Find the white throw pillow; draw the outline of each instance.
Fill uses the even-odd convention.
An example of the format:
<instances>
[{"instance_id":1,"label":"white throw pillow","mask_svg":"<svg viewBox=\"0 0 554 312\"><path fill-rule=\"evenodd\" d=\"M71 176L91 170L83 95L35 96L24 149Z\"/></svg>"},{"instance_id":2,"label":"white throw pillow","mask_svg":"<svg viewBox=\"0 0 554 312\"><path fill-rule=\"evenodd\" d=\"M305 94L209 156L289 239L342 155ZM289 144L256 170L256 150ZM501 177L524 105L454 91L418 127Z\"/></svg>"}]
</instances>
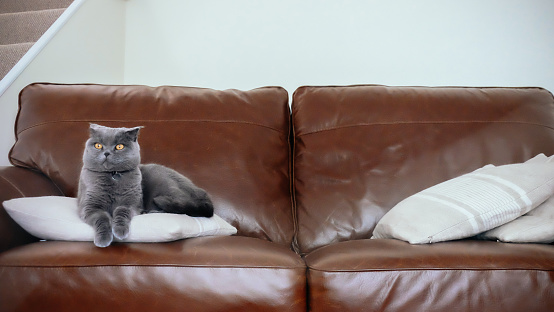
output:
<instances>
[{"instance_id":1,"label":"white throw pillow","mask_svg":"<svg viewBox=\"0 0 554 312\"><path fill-rule=\"evenodd\" d=\"M31 197L14 199L3 202L4 207L10 216L25 230L36 237L47 240L84 241L94 241L94 232L92 227L82 221L79 216L76 198L53 196ZM190 237L235 235L238 230L216 215L211 218L191 217L186 215L162 213L153 213L135 216L130 223L130 230L129 237L123 242L161 242L172 241Z\"/></svg>"},{"instance_id":2,"label":"white throw pillow","mask_svg":"<svg viewBox=\"0 0 554 312\"><path fill-rule=\"evenodd\" d=\"M488 239L495 239L503 242L524 243L550 243L554 242L554 197L552 197L526 214L514 220L482 234L481 237Z\"/></svg>"},{"instance_id":3,"label":"white throw pillow","mask_svg":"<svg viewBox=\"0 0 554 312\"><path fill-rule=\"evenodd\" d=\"M374 231L372 238L393 238L403 240L413 244L431 243L470 237L499 226L515 219L533 209L550 197L554 192L554 163L552 157L548 158L541 154L525 163L506 165L497 167L489 165L475 171L436 185L407 198L396 205L379 221Z\"/></svg>"}]
</instances>

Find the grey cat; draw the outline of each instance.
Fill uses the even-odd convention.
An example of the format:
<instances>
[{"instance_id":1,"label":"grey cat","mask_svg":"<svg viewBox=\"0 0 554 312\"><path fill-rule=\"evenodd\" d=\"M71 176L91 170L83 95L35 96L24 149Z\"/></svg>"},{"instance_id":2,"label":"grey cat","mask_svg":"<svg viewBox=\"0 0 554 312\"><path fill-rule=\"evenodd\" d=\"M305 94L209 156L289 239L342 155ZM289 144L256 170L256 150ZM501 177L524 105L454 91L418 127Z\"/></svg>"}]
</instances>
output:
<instances>
[{"instance_id":1,"label":"grey cat","mask_svg":"<svg viewBox=\"0 0 554 312\"><path fill-rule=\"evenodd\" d=\"M174 170L161 165L153 164L140 165L140 147L138 143L138 133L141 127L127 128L112 128L90 124L90 137L86 142L83 158L83 165L80 176L78 192L78 203L80 215L85 222L93 227L95 233L94 244L99 247L105 247L110 245L114 236L119 239L128 238L130 221L135 215L154 212L164 212L184 214L197 217L211 217L213 213L213 205L206 191L198 187L187 178Z\"/></svg>"}]
</instances>

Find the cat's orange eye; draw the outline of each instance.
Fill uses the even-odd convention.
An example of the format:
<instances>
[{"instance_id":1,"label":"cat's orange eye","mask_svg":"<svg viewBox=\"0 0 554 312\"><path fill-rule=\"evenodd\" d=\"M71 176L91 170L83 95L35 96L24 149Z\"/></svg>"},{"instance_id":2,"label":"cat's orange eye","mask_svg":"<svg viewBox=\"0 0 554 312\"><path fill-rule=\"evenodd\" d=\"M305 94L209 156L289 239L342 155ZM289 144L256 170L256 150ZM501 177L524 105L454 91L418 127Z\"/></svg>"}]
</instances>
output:
<instances>
[{"instance_id":1,"label":"cat's orange eye","mask_svg":"<svg viewBox=\"0 0 554 312\"><path fill-rule=\"evenodd\" d=\"M102 149L103 145L99 143L95 143L94 146L96 149Z\"/></svg>"},{"instance_id":2,"label":"cat's orange eye","mask_svg":"<svg viewBox=\"0 0 554 312\"><path fill-rule=\"evenodd\" d=\"M116 150L121 150L125 147L124 146L123 144L119 144L115 146Z\"/></svg>"}]
</instances>

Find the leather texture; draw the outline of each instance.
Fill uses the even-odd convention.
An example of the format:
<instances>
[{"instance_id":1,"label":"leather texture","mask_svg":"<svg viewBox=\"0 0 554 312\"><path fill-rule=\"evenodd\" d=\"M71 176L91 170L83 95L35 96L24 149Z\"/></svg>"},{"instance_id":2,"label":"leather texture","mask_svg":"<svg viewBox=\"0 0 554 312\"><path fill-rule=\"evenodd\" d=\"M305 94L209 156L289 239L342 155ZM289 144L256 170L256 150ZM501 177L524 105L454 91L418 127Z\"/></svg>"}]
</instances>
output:
<instances>
[{"instance_id":1,"label":"leather texture","mask_svg":"<svg viewBox=\"0 0 554 312\"><path fill-rule=\"evenodd\" d=\"M42 174L21 168L15 167L0 167L0 203L10 199L23 197L42 196L58 196L62 195L61 191L46 177ZM17 224L16 224L2 207L0 210L0 253L13 247L36 241L38 240L30 235Z\"/></svg>"},{"instance_id":2,"label":"leather texture","mask_svg":"<svg viewBox=\"0 0 554 312\"><path fill-rule=\"evenodd\" d=\"M498 165L524 161L539 153L554 154L554 99L548 91L538 88L491 88L350 86L344 87L301 87L293 94L292 117L286 90L275 86L245 91L175 87L33 84L22 90L16 129L17 140L9 156L15 167L0 168L0 200L29 196L60 195L75 196L83 149L90 122L111 126L144 126L139 135L143 163L153 162L167 165L186 175L212 195L217 214L239 229L237 236L193 238L169 243L143 244L116 243L107 248L98 248L89 242L38 242L13 223L4 210L0 208L0 311L380 311L395 312L554 311L554 245L500 243L488 241L467 240L415 246L397 240L368 240L378 220L399 201L425 188L490 163Z\"/></svg>"},{"instance_id":3,"label":"leather texture","mask_svg":"<svg viewBox=\"0 0 554 312\"><path fill-rule=\"evenodd\" d=\"M88 85L31 84L20 93L20 105L16 127L16 142L10 153L10 160L14 165L41 171L53 181L66 196L76 196L84 146L89 134L89 123L97 123L105 126L118 127L144 126L139 135L142 163L156 163L168 166L185 175L209 193L214 203L216 213L238 229L238 235L256 237L287 245L291 244L294 232L290 187L289 140L290 110L288 104L288 93L281 87L267 87L247 91L229 90L221 91L202 88Z\"/></svg>"},{"instance_id":4,"label":"leather texture","mask_svg":"<svg viewBox=\"0 0 554 312\"><path fill-rule=\"evenodd\" d=\"M102 249L85 242L39 242L12 249L0 254L0 285L1 311L277 311L306 311L306 284L305 265L300 256L284 246L255 238L230 236L232 237L204 237L168 243L146 244L118 244Z\"/></svg>"},{"instance_id":5,"label":"leather texture","mask_svg":"<svg viewBox=\"0 0 554 312\"><path fill-rule=\"evenodd\" d=\"M449 242L426 245L411 245L405 242L387 239L370 240L366 239L339 243L320 248L306 256L308 271L309 294L311 311L424 311L428 312L441 311L551 311L554 307L554 248L550 245L528 244L510 244L472 240Z\"/></svg>"},{"instance_id":6,"label":"leather texture","mask_svg":"<svg viewBox=\"0 0 554 312\"><path fill-rule=\"evenodd\" d=\"M393 87L367 85L338 87L301 87L294 92L292 107L294 134L294 185L298 221L297 246L303 254L322 246L348 240L369 238L381 217L401 200L430 186L471 171L488 164L499 165L524 161L540 153L554 155L554 115L552 94L541 88L515 88Z\"/></svg>"}]
</instances>

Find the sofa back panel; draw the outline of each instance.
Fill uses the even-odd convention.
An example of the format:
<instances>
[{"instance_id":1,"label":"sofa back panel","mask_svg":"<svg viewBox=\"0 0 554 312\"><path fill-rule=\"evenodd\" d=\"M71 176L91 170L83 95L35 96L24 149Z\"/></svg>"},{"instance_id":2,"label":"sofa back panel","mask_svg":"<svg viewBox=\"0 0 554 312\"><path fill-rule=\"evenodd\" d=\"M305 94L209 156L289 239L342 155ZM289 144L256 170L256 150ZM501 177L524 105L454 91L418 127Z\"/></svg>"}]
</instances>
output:
<instances>
[{"instance_id":1,"label":"sofa back panel","mask_svg":"<svg viewBox=\"0 0 554 312\"><path fill-rule=\"evenodd\" d=\"M554 155L554 99L548 91L538 88L491 88L347 86L343 87L300 87L293 95L292 112L295 147L294 152L294 187L298 218L298 232L296 240L300 250L305 253L323 245L346 240L369 238L376 224L385 213L404 198L433 185L476 169L490 163L497 165L524 161L540 153Z\"/></svg>"},{"instance_id":2,"label":"sofa back panel","mask_svg":"<svg viewBox=\"0 0 554 312\"><path fill-rule=\"evenodd\" d=\"M16 125L16 142L9 155L13 164L42 172L55 182L66 196L76 196L84 146L89 134L89 122L112 127L145 126L139 133L142 163L158 163L173 168L187 176L211 195L216 213L238 228L238 235L257 237L285 244L291 244L294 230L290 188L290 158L289 147L290 111L287 91L278 87L268 87L245 91L231 90L219 91L201 88L89 85L32 84L20 93L20 108Z\"/></svg>"}]
</instances>

